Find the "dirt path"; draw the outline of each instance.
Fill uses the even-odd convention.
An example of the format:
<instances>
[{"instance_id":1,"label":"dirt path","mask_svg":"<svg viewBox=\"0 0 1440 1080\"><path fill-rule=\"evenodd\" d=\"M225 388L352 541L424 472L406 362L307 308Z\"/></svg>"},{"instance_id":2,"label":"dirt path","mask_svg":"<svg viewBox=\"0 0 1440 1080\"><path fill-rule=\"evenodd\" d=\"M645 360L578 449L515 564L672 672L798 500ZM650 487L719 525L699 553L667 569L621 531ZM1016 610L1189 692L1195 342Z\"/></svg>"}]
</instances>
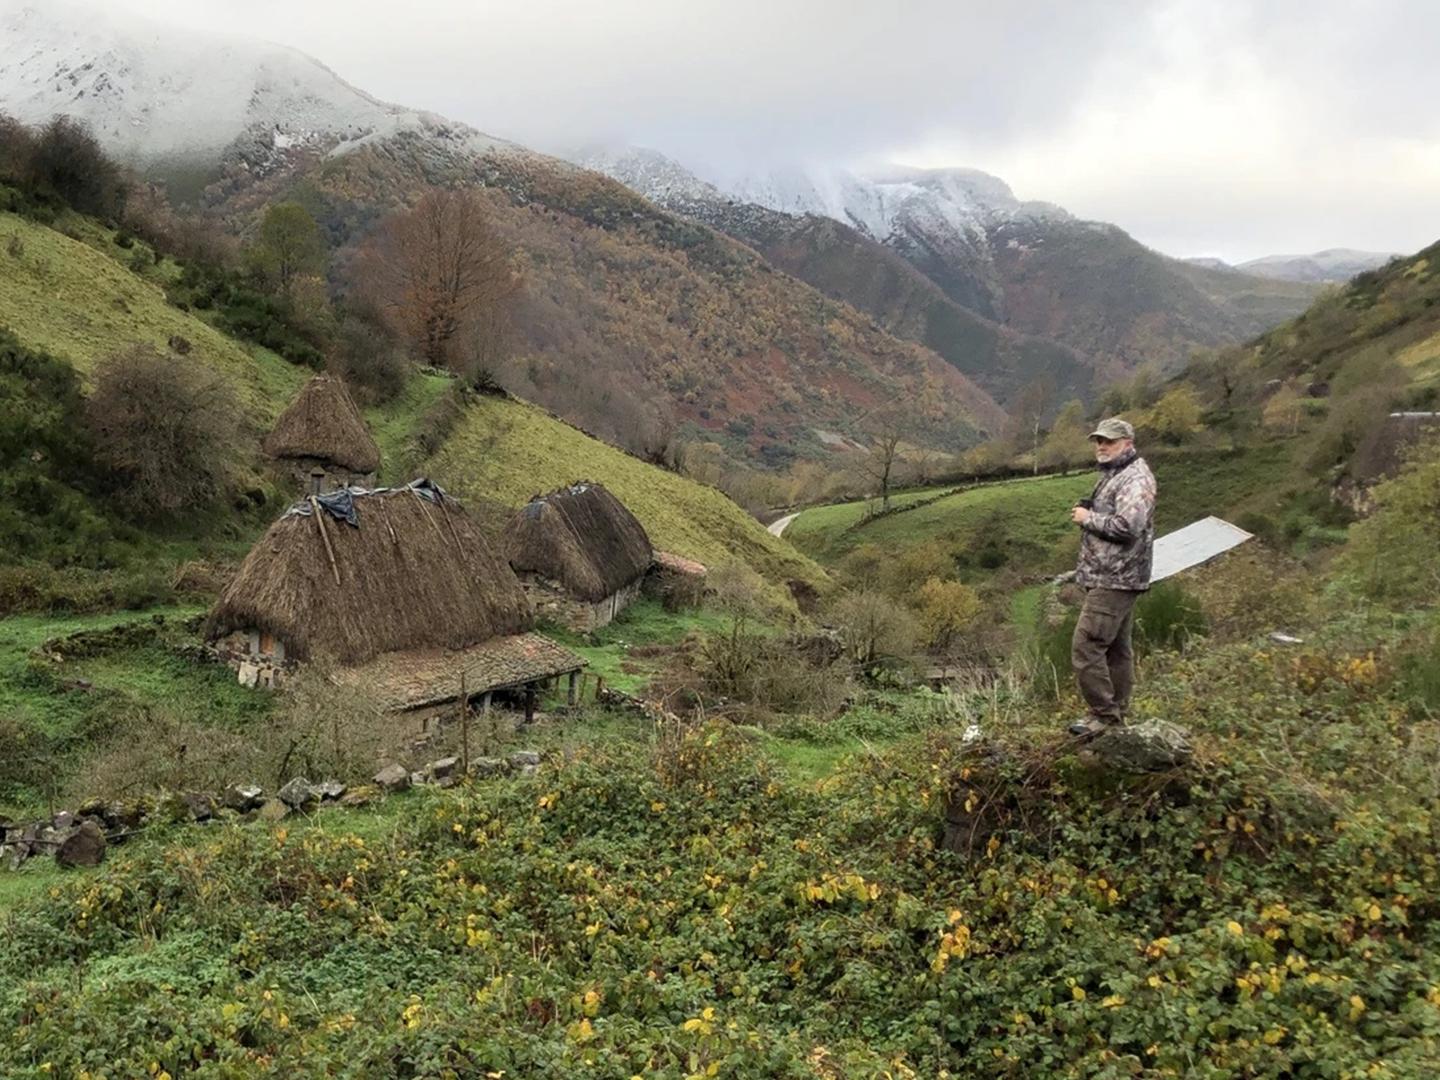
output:
<instances>
[{"instance_id":1,"label":"dirt path","mask_svg":"<svg viewBox=\"0 0 1440 1080\"><path fill-rule=\"evenodd\" d=\"M767 530L772 536L781 537L788 526L799 516L799 512L790 514L778 519L767 526Z\"/></svg>"}]
</instances>

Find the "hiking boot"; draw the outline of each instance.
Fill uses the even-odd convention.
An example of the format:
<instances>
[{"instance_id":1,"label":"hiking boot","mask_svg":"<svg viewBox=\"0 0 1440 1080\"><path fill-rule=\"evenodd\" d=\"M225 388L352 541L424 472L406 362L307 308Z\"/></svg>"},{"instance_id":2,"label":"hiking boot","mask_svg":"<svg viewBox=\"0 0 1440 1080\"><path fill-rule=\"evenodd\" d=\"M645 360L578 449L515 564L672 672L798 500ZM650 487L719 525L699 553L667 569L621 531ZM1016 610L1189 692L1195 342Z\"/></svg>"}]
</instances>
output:
<instances>
[{"instance_id":1,"label":"hiking boot","mask_svg":"<svg viewBox=\"0 0 1440 1080\"><path fill-rule=\"evenodd\" d=\"M1093 716L1087 717L1070 725L1067 729L1069 734L1079 739L1087 741L1099 736L1109 730L1113 725Z\"/></svg>"}]
</instances>

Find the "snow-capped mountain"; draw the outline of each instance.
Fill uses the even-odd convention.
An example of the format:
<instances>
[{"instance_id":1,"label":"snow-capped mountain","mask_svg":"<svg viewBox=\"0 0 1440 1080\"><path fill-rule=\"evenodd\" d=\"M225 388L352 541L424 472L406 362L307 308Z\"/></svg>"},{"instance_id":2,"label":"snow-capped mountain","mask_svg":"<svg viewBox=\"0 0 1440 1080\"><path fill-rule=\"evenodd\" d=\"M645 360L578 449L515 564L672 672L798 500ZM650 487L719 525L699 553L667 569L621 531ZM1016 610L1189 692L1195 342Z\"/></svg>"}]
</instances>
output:
<instances>
[{"instance_id":1,"label":"snow-capped mountain","mask_svg":"<svg viewBox=\"0 0 1440 1080\"><path fill-rule=\"evenodd\" d=\"M718 175L705 179L665 155L645 147L587 148L572 156L574 163L605 173L660 204L672 206L714 200L750 204L792 215L812 214L839 220L878 242L901 246L907 239L945 235L977 237L987 229L1015 221L1070 221L1072 215L1052 203L1020 201L1003 180L978 170L957 168L924 170L898 166L864 175L838 168L811 166L779 166L759 171Z\"/></svg>"},{"instance_id":2,"label":"snow-capped mountain","mask_svg":"<svg viewBox=\"0 0 1440 1080\"><path fill-rule=\"evenodd\" d=\"M181 159L215 160L234 144L244 142L250 156L267 148L278 153L311 145L334 153L406 131L422 132L470 154L518 148L435 115L384 103L350 85L318 61L294 49L262 41L209 35L70 0L0 0L0 109L26 123L40 123L61 112L85 121L111 153L136 165Z\"/></svg>"},{"instance_id":3,"label":"snow-capped mountain","mask_svg":"<svg viewBox=\"0 0 1440 1080\"><path fill-rule=\"evenodd\" d=\"M956 168L927 170L897 168L864 176L839 169L791 168L741 175L721 185L733 198L788 213L817 214L845 222L881 243L919 232L973 233L1016 218L1069 219L1065 210L1047 203L1022 203L1002 180L978 170Z\"/></svg>"}]
</instances>

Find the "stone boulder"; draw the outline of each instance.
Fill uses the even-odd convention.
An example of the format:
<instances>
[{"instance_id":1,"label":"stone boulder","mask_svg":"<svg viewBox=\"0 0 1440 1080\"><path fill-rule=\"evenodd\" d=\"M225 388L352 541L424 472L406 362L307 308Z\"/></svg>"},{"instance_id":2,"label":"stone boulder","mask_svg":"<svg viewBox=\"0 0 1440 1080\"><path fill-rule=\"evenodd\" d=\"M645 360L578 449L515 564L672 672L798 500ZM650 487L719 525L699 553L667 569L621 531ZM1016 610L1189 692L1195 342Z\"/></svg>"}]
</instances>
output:
<instances>
[{"instance_id":1,"label":"stone boulder","mask_svg":"<svg viewBox=\"0 0 1440 1080\"><path fill-rule=\"evenodd\" d=\"M290 807L277 798L272 798L265 801L258 811L257 816L259 820L272 823L280 821L290 813Z\"/></svg>"},{"instance_id":2,"label":"stone boulder","mask_svg":"<svg viewBox=\"0 0 1440 1080\"><path fill-rule=\"evenodd\" d=\"M103 861L106 848L106 838L103 830L95 821L86 819L73 829L60 844L55 853L56 862L63 867L96 866Z\"/></svg>"},{"instance_id":3,"label":"stone boulder","mask_svg":"<svg viewBox=\"0 0 1440 1080\"><path fill-rule=\"evenodd\" d=\"M208 792L189 792L181 796L181 800L186 808L191 819L197 822L208 821L214 817L216 810L216 804L214 799Z\"/></svg>"},{"instance_id":4,"label":"stone boulder","mask_svg":"<svg viewBox=\"0 0 1440 1080\"><path fill-rule=\"evenodd\" d=\"M1091 742L1087 749L1102 765L1120 771L1138 773L1163 771L1189 764L1193 754L1188 730L1169 722L1153 718L1105 732Z\"/></svg>"},{"instance_id":5,"label":"stone boulder","mask_svg":"<svg viewBox=\"0 0 1440 1080\"><path fill-rule=\"evenodd\" d=\"M459 763L458 758L451 756L432 761L421 770L431 779L437 781L451 777L455 772Z\"/></svg>"},{"instance_id":6,"label":"stone boulder","mask_svg":"<svg viewBox=\"0 0 1440 1080\"><path fill-rule=\"evenodd\" d=\"M405 790L411 786L411 777L409 771L399 764L391 764L381 769L373 778L373 783L386 794Z\"/></svg>"},{"instance_id":7,"label":"stone boulder","mask_svg":"<svg viewBox=\"0 0 1440 1080\"><path fill-rule=\"evenodd\" d=\"M327 780L314 785L313 789L317 798L324 802L331 802L339 800L345 795L347 788L345 784L336 780Z\"/></svg>"},{"instance_id":8,"label":"stone boulder","mask_svg":"<svg viewBox=\"0 0 1440 1080\"><path fill-rule=\"evenodd\" d=\"M472 775L480 778L499 776L508 773L511 767L508 761L499 758L485 757L478 757L471 760L469 768Z\"/></svg>"},{"instance_id":9,"label":"stone boulder","mask_svg":"<svg viewBox=\"0 0 1440 1080\"><path fill-rule=\"evenodd\" d=\"M293 778L277 791L277 798L291 809L299 809L316 800L315 788L308 779L302 776Z\"/></svg>"},{"instance_id":10,"label":"stone boulder","mask_svg":"<svg viewBox=\"0 0 1440 1080\"><path fill-rule=\"evenodd\" d=\"M264 801L264 793L261 787L253 785L231 785L222 792L221 801L223 806L238 813L247 813L260 807Z\"/></svg>"}]
</instances>

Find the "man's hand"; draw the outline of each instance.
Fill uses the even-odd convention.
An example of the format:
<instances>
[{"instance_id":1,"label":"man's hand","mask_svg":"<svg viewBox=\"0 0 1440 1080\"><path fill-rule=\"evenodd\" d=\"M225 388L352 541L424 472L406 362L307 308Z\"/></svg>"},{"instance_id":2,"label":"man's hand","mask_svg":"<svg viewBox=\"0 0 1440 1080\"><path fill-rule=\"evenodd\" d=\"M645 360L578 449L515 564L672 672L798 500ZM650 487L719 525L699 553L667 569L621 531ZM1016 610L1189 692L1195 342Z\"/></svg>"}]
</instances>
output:
<instances>
[{"instance_id":1,"label":"man's hand","mask_svg":"<svg viewBox=\"0 0 1440 1080\"><path fill-rule=\"evenodd\" d=\"M1077 506L1072 509L1071 519L1074 524L1082 526L1087 522L1090 517L1092 512L1086 508L1081 506Z\"/></svg>"}]
</instances>

